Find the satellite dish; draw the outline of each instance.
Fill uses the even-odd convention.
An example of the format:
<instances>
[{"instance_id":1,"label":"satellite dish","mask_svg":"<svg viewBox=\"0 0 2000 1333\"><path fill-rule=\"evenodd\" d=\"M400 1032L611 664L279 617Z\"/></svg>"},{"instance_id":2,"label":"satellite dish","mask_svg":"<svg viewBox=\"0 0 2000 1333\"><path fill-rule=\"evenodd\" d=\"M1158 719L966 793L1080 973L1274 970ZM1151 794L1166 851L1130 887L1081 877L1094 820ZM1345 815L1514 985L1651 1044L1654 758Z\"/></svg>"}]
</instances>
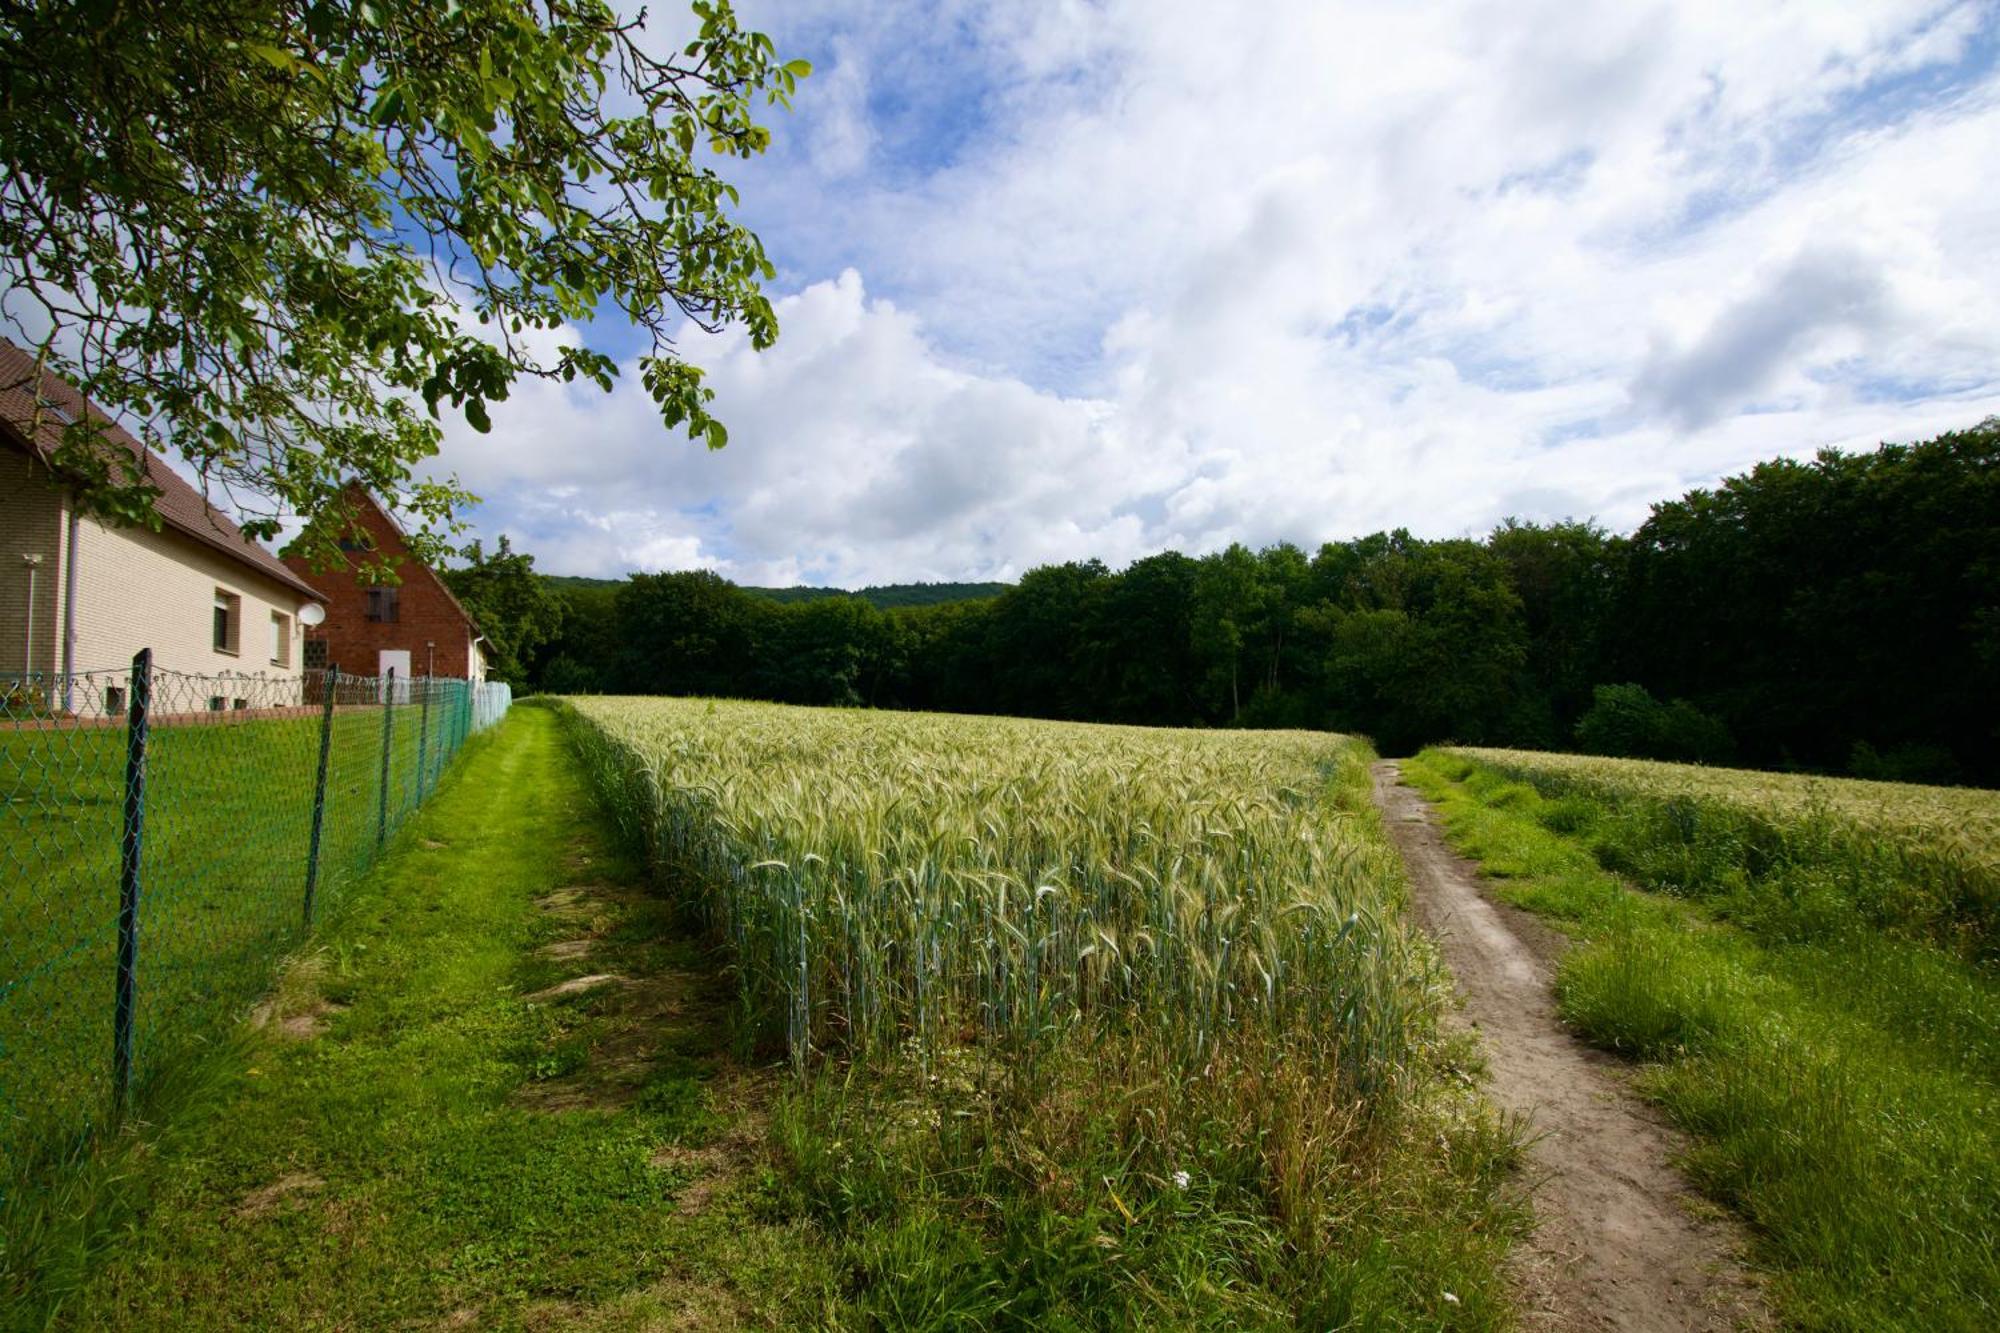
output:
<instances>
[{"instance_id":1,"label":"satellite dish","mask_svg":"<svg viewBox=\"0 0 2000 1333\"><path fill-rule=\"evenodd\" d=\"M317 627L325 621L326 615L325 607L317 603L307 603L300 608L298 617L301 624L307 627Z\"/></svg>"}]
</instances>

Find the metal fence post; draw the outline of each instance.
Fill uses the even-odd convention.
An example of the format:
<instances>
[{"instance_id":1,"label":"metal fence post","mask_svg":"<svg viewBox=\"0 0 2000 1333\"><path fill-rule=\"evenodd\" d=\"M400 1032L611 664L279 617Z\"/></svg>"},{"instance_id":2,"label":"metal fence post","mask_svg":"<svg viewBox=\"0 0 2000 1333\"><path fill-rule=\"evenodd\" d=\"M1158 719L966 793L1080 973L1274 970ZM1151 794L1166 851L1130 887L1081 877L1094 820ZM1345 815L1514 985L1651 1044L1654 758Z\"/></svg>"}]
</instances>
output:
<instances>
[{"instance_id":1,"label":"metal fence post","mask_svg":"<svg viewBox=\"0 0 2000 1333\"><path fill-rule=\"evenodd\" d=\"M132 1075L140 898L142 875L147 758L152 683L152 655L149 648L140 650L134 657L131 670L121 852L119 928L114 1018L114 1055L113 1084L115 1109L122 1114L129 1102Z\"/></svg>"},{"instance_id":2,"label":"metal fence post","mask_svg":"<svg viewBox=\"0 0 2000 1333\"><path fill-rule=\"evenodd\" d=\"M389 667L382 679L383 694L382 727L377 842L378 852L385 843L387 835L392 738L392 713L395 690L395 668Z\"/></svg>"},{"instance_id":3,"label":"metal fence post","mask_svg":"<svg viewBox=\"0 0 2000 1333\"><path fill-rule=\"evenodd\" d=\"M334 714L338 666L328 665L323 676L324 697L320 737L303 905L303 923L309 929L314 921L316 884L322 844L322 834L329 770L330 745Z\"/></svg>"},{"instance_id":4,"label":"metal fence post","mask_svg":"<svg viewBox=\"0 0 2000 1333\"><path fill-rule=\"evenodd\" d=\"M416 771L416 789L417 803L420 807L425 797L428 757L428 720L430 708L430 698L434 677L423 678L420 702L420 727Z\"/></svg>"}]
</instances>

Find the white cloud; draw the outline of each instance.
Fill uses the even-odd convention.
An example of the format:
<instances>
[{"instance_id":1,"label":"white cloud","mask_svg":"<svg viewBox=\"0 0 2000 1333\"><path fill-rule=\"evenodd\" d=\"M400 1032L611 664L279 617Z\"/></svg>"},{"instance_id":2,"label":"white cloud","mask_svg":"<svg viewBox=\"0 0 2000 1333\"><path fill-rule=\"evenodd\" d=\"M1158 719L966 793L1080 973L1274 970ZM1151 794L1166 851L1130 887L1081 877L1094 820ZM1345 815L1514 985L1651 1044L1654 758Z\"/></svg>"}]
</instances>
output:
<instances>
[{"instance_id":1,"label":"white cloud","mask_svg":"<svg viewBox=\"0 0 2000 1333\"><path fill-rule=\"evenodd\" d=\"M1657 343L1634 384L1634 397L1643 405L1690 429L1708 425L1764 388L1827 330L1843 330L1866 336L1882 334L1888 317L1886 286L1875 266L1864 256L1841 248L1806 250L1721 311L1691 346L1677 349Z\"/></svg>"},{"instance_id":2,"label":"white cloud","mask_svg":"<svg viewBox=\"0 0 2000 1333\"><path fill-rule=\"evenodd\" d=\"M770 163L745 173L746 198L791 283L779 346L759 357L733 337L689 345L710 372L733 443L715 456L663 433L631 374L613 397L530 385L479 448L455 435L446 459L494 501L481 525L512 530L549 568L589 572L705 565L747 581L858 582L1007 575L1046 560L1344 536L1398 523L1429 534L1482 530L1506 513L1636 523L1648 503L1774 454L1924 435L2000 410L2000 205L1984 182L2000 123L1991 11L1976 4L1445 5L1265 3L1222 20L1211 5L1111 0L1101 5L828 3L750 14L818 67Z\"/></svg>"}]
</instances>

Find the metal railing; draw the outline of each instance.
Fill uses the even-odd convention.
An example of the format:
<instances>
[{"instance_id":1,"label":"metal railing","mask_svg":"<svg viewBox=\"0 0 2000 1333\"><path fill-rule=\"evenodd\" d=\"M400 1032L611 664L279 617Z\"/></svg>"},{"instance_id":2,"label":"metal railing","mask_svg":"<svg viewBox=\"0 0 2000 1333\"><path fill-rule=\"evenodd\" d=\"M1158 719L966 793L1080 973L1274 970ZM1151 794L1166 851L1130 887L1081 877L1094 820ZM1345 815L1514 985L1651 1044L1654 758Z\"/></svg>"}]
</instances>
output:
<instances>
[{"instance_id":1,"label":"metal railing","mask_svg":"<svg viewBox=\"0 0 2000 1333\"><path fill-rule=\"evenodd\" d=\"M467 737L505 712L506 700L461 680L356 676L329 669L276 677L183 674L162 668L143 650L128 669L0 679L0 1166L13 1167L121 1115L150 1081L233 1024L271 983L275 964L346 884L370 867L396 828L428 797Z\"/></svg>"}]
</instances>

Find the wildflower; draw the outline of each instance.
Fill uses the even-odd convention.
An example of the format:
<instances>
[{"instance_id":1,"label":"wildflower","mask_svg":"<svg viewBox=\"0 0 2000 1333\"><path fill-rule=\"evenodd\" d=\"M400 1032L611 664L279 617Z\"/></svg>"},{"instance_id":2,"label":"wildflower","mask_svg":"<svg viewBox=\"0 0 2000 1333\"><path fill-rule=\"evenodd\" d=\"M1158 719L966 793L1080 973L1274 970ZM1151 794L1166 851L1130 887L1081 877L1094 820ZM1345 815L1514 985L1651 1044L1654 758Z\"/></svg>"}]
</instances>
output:
<instances>
[{"instance_id":1,"label":"wildflower","mask_svg":"<svg viewBox=\"0 0 2000 1333\"><path fill-rule=\"evenodd\" d=\"M1173 1175L1172 1179L1176 1187L1181 1190L1185 1190L1189 1187L1191 1180L1190 1174L1185 1170L1177 1170Z\"/></svg>"}]
</instances>

